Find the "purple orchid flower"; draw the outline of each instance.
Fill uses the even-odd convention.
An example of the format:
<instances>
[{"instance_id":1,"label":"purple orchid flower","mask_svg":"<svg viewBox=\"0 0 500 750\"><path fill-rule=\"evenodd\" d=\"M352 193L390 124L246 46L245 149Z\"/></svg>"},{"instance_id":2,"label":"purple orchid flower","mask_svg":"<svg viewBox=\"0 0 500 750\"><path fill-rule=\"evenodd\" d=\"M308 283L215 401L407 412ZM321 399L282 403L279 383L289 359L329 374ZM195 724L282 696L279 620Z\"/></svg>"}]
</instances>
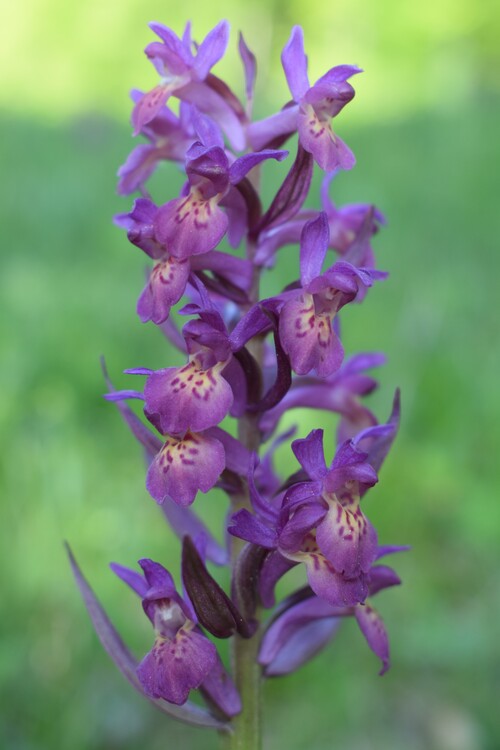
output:
<instances>
[{"instance_id":1,"label":"purple orchid flower","mask_svg":"<svg viewBox=\"0 0 500 750\"><path fill-rule=\"evenodd\" d=\"M214 716L210 711L187 700L184 704L179 706L164 700L152 698L145 690L137 675L138 663L123 642L81 571L68 545L66 545L68 555L75 579L85 605L100 641L105 649L129 683L160 710L171 717L193 726L215 728L221 731L228 731L227 722ZM145 585L141 576L137 573L129 571L136 585ZM205 679L209 684L214 683L213 672ZM233 710L237 711L237 700L233 699ZM228 705L228 716L232 709ZM221 682L220 678L214 682Z\"/></svg>"},{"instance_id":2,"label":"purple orchid flower","mask_svg":"<svg viewBox=\"0 0 500 750\"><path fill-rule=\"evenodd\" d=\"M328 377L339 369L343 361L344 351L333 325L334 318L341 307L357 298L360 292L372 285L374 280L386 276L382 272L358 268L344 261L339 261L322 273L321 272L329 241L328 220L325 213L320 213L316 219L307 222L302 232L300 250L300 273L301 287L286 294L287 299L280 312L280 337L284 350L289 356L293 370L300 375L304 375L314 369L319 377Z\"/></svg>"},{"instance_id":3,"label":"purple orchid flower","mask_svg":"<svg viewBox=\"0 0 500 750\"><path fill-rule=\"evenodd\" d=\"M197 619L190 602L180 597L170 574L163 566L148 559L143 559L138 562L143 571L144 578L134 571L116 564L111 565L114 572L141 597L144 610L155 630L155 644L137 667L137 675L146 694L154 698L160 698L177 705L182 705L187 701L190 691L199 688L209 696L227 716L236 715L241 709L241 703L235 687L223 667L214 644L203 634L197 624ZM213 685L223 676L226 692L214 691Z\"/></svg>"},{"instance_id":4,"label":"purple orchid flower","mask_svg":"<svg viewBox=\"0 0 500 750\"><path fill-rule=\"evenodd\" d=\"M254 507L257 511L257 516L252 515L245 509L237 512L231 518L232 525L227 528L230 534L271 551L261 575L261 596L264 606L272 606L273 601L272 592L277 581L292 567L299 563L305 564L308 581L313 591L321 598L336 606L352 606L365 600L368 591L366 575L362 572L355 578L348 579L338 570L331 563L321 551L316 541L315 528L325 514L324 508L314 502L305 502L293 514L289 512L287 517L273 505L262 498L256 487L252 473L249 473L249 486ZM269 590L269 595L263 594L263 588Z\"/></svg>"},{"instance_id":5,"label":"purple orchid flower","mask_svg":"<svg viewBox=\"0 0 500 750\"><path fill-rule=\"evenodd\" d=\"M347 441L340 446L329 469L327 469L323 454L323 430L313 430L307 438L293 441L292 446L295 456L311 481L295 485L287 493L284 499L282 515L287 524L297 525L297 517L301 509L316 510L315 540L320 551L331 564L347 578L354 578L369 571L377 551L377 536L375 530L360 509L360 498L362 489L372 486L378 481L377 473L367 461L368 454L357 450L354 440Z\"/></svg>"},{"instance_id":6,"label":"purple orchid flower","mask_svg":"<svg viewBox=\"0 0 500 750\"><path fill-rule=\"evenodd\" d=\"M115 223L126 230L129 241L141 249L156 262L137 304L137 312L142 322L151 321L159 325L167 319L172 306L180 300L186 289L191 273L199 274L204 271L210 271L223 284L229 295L235 290L245 295L251 285L252 267L247 260L213 250L200 255L182 258L177 257L170 252L167 245L158 240L156 230L156 223L159 211L158 207L148 199L140 198L134 202L132 212L115 216Z\"/></svg>"},{"instance_id":7,"label":"purple orchid flower","mask_svg":"<svg viewBox=\"0 0 500 750\"><path fill-rule=\"evenodd\" d=\"M352 76L363 71L359 67L344 65L332 68L311 87L307 73L307 58L304 51L303 30L298 26L294 26L289 39L282 53L282 64L293 99L293 103L285 107L278 114L249 126L248 131L249 140L255 149L263 148L269 143L278 140L282 142L297 130L302 147L311 154L320 167L326 171L331 171L337 168L350 169L355 165L354 154L332 130L331 121L354 96L354 90L347 80Z\"/></svg>"},{"instance_id":8,"label":"purple orchid flower","mask_svg":"<svg viewBox=\"0 0 500 750\"><path fill-rule=\"evenodd\" d=\"M281 161L288 155L288 151L276 150L265 150L258 153L249 153L237 158L231 165L223 146L222 137L217 135L213 129L207 146L197 141L188 151L186 157L186 172L189 183L188 195L170 201L161 207L155 222L156 233L160 241L167 246L172 254L180 260L191 256L206 253L214 248L226 234L229 224L228 216L219 206L224 199L231 201L234 191L234 187L244 179L248 172L265 160L270 159ZM241 237L241 232L237 232L237 237Z\"/></svg>"},{"instance_id":9,"label":"purple orchid flower","mask_svg":"<svg viewBox=\"0 0 500 750\"><path fill-rule=\"evenodd\" d=\"M365 600L367 593L367 574L377 556L377 539L375 531L360 509L360 498L379 480L377 475L397 432L399 421L399 394L397 391L388 423L366 429L340 446L329 469L325 465L323 450L323 435L321 430L313 430L307 438L293 442L292 447L303 471L304 481L295 482L281 497L281 508L263 498L256 487L253 469L248 478L251 499L256 516L243 509L233 515L229 533L271 551L261 577L261 594L265 606L272 606L274 586L281 576L297 563L304 563L309 583L316 595L335 606L352 606Z\"/></svg>"},{"instance_id":10,"label":"purple orchid flower","mask_svg":"<svg viewBox=\"0 0 500 750\"><path fill-rule=\"evenodd\" d=\"M241 151L245 146L245 137L243 128L244 112L236 98L228 88L217 85L218 79L211 75L210 70L224 55L228 42L229 26L226 21L222 21L209 33L193 55L189 23L181 40L171 29L157 23L150 23L150 27L163 41L150 43L145 50L147 56L152 62L160 76L160 83L136 102L132 115L135 136L149 123L153 120L172 95L197 106L203 112L209 115L221 126L236 149Z\"/></svg>"}]
</instances>

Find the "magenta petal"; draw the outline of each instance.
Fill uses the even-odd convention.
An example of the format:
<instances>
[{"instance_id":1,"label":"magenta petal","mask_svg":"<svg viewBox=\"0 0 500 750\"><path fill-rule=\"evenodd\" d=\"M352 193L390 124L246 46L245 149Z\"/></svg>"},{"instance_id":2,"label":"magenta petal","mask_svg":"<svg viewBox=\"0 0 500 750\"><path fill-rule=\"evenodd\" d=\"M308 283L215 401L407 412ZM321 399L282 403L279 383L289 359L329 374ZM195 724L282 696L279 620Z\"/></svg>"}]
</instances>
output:
<instances>
[{"instance_id":1,"label":"magenta petal","mask_svg":"<svg viewBox=\"0 0 500 750\"><path fill-rule=\"evenodd\" d=\"M283 67L288 84L293 97L296 102L300 101L309 88L309 82L307 72L307 59L304 49L304 40L303 31L300 26L294 26L289 39L283 50L281 57Z\"/></svg>"},{"instance_id":2,"label":"magenta petal","mask_svg":"<svg viewBox=\"0 0 500 750\"><path fill-rule=\"evenodd\" d=\"M307 557L304 561L306 565L308 581L314 592L320 597L334 606L352 606L365 601L368 589L365 576L352 579L345 578L333 568L331 564L321 555L315 554Z\"/></svg>"},{"instance_id":3,"label":"magenta petal","mask_svg":"<svg viewBox=\"0 0 500 750\"><path fill-rule=\"evenodd\" d=\"M219 85L219 79L210 74L204 82L193 81L179 89L176 93L181 100L195 105L198 109L214 119L226 134L234 150L239 151L244 150L246 145L245 131L239 116L232 105L232 100L228 101L227 93L225 87Z\"/></svg>"},{"instance_id":4,"label":"magenta petal","mask_svg":"<svg viewBox=\"0 0 500 750\"><path fill-rule=\"evenodd\" d=\"M146 402L145 409L150 415L158 415L162 431L166 434L182 434L189 429L198 432L217 425L230 410L233 400L232 390L220 373L221 366L216 366L203 371L193 360L181 368L170 368L152 373L147 380L144 393Z\"/></svg>"},{"instance_id":5,"label":"magenta petal","mask_svg":"<svg viewBox=\"0 0 500 750\"><path fill-rule=\"evenodd\" d=\"M312 281L321 274L323 262L325 258L329 243L329 228L327 214L321 211L314 220L309 221L305 224L301 234L300 247L300 269L302 285L305 287Z\"/></svg>"},{"instance_id":6,"label":"magenta petal","mask_svg":"<svg viewBox=\"0 0 500 750\"><path fill-rule=\"evenodd\" d=\"M257 152L245 154L237 159L231 166L229 172L230 183L234 185L241 181L253 168L257 166L263 161L270 159L274 159L280 162L284 160L288 155L289 151L283 150L268 149Z\"/></svg>"},{"instance_id":7,"label":"magenta petal","mask_svg":"<svg viewBox=\"0 0 500 750\"><path fill-rule=\"evenodd\" d=\"M188 630L182 627L173 639L169 640L158 637L152 650L146 655L137 668L137 675L145 692L153 698L162 698L177 705L186 703L190 690L198 688L215 665L217 657L216 647L206 637L194 630Z\"/></svg>"},{"instance_id":8,"label":"magenta petal","mask_svg":"<svg viewBox=\"0 0 500 750\"><path fill-rule=\"evenodd\" d=\"M134 135L139 134L143 127L154 119L166 103L171 93L171 88L162 84L157 86L143 96L136 104L132 113L132 122L134 129Z\"/></svg>"},{"instance_id":9,"label":"magenta petal","mask_svg":"<svg viewBox=\"0 0 500 750\"><path fill-rule=\"evenodd\" d=\"M192 261L192 267L207 269L245 291L250 289L252 278L252 264L247 260L214 250L197 259Z\"/></svg>"},{"instance_id":10,"label":"magenta petal","mask_svg":"<svg viewBox=\"0 0 500 750\"><path fill-rule=\"evenodd\" d=\"M225 52L228 43L229 35L229 25L227 21L221 21L216 27L209 32L198 48L196 57L194 63L194 68L200 80L204 80L214 65L221 59Z\"/></svg>"},{"instance_id":11,"label":"magenta petal","mask_svg":"<svg viewBox=\"0 0 500 750\"><path fill-rule=\"evenodd\" d=\"M268 549L274 549L276 545L276 535L275 531L267 526L255 516L250 513L247 509L242 509L231 516L230 520L232 525L228 527L228 531L231 535Z\"/></svg>"},{"instance_id":12,"label":"magenta petal","mask_svg":"<svg viewBox=\"0 0 500 750\"><path fill-rule=\"evenodd\" d=\"M320 479L325 475L327 471L324 455L323 444L323 430L317 429L311 431L306 438L294 440L291 446L294 454L302 467L306 472L311 480L316 480Z\"/></svg>"},{"instance_id":13,"label":"magenta petal","mask_svg":"<svg viewBox=\"0 0 500 750\"><path fill-rule=\"evenodd\" d=\"M394 570L388 566L382 565L375 565L370 569L369 576L369 595L370 597L387 588L390 587L401 584L401 580Z\"/></svg>"},{"instance_id":14,"label":"magenta petal","mask_svg":"<svg viewBox=\"0 0 500 750\"><path fill-rule=\"evenodd\" d=\"M249 142L254 150L258 151L266 147L276 139L291 135L297 130L297 116L299 108L297 104L282 110L274 115L259 121L253 123L249 126L247 131Z\"/></svg>"},{"instance_id":15,"label":"magenta petal","mask_svg":"<svg viewBox=\"0 0 500 750\"><path fill-rule=\"evenodd\" d=\"M110 563L111 570L133 590L137 594L142 598L144 598L148 592L149 586L145 580L144 576L139 573L138 572L116 563Z\"/></svg>"},{"instance_id":16,"label":"magenta petal","mask_svg":"<svg viewBox=\"0 0 500 750\"><path fill-rule=\"evenodd\" d=\"M157 236L173 255L181 259L194 255L202 254L214 249L227 231L228 219L224 212L219 208L215 199L203 200L193 190L186 198L175 199L162 206L158 212L156 223Z\"/></svg>"},{"instance_id":17,"label":"magenta petal","mask_svg":"<svg viewBox=\"0 0 500 750\"><path fill-rule=\"evenodd\" d=\"M285 303L280 315L279 329L281 342L285 351L289 356L293 370L300 375L304 375L316 368L319 377L326 377L334 373L341 366L344 352L340 341L333 330L330 317L327 313L316 315L312 294L302 293Z\"/></svg>"},{"instance_id":18,"label":"magenta petal","mask_svg":"<svg viewBox=\"0 0 500 750\"><path fill-rule=\"evenodd\" d=\"M128 195L138 190L147 180L151 175L155 169L158 161L162 158L161 152L155 145L141 144L132 151L123 165L119 168L118 173L119 180L117 188L117 192L122 195Z\"/></svg>"},{"instance_id":19,"label":"magenta petal","mask_svg":"<svg viewBox=\"0 0 500 750\"><path fill-rule=\"evenodd\" d=\"M336 570L349 578L359 576L361 572L367 573L376 557L377 549L377 536L375 530L358 506L353 510L345 508L338 502L331 504L331 508L317 528L316 538L319 548Z\"/></svg>"},{"instance_id":20,"label":"magenta petal","mask_svg":"<svg viewBox=\"0 0 500 750\"><path fill-rule=\"evenodd\" d=\"M299 110L297 124L300 142L305 150L311 153L320 168L326 171L332 171L338 168L351 169L355 163L355 158L352 152L332 130L329 120L320 120L311 105L306 105Z\"/></svg>"},{"instance_id":21,"label":"magenta petal","mask_svg":"<svg viewBox=\"0 0 500 750\"><path fill-rule=\"evenodd\" d=\"M179 74L186 72L192 64L192 55L187 45L169 28L162 24L155 22L151 22L149 26L153 32L161 38L164 44L160 45L163 49L166 62L168 63L169 69L172 73Z\"/></svg>"},{"instance_id":22,"label":"magenta petal","mask_svg":"<svg viewBox=\"0 0 500 750\"><path fill-rule=\"evenodd\" d=\"M286 675L300 668L326 647L336 634L341 623L341 618L332 618L309 621L290 635L287 641L273 660L265 669L265 675L269 677Z\"/></svg>"},{"instance_id":23,"label":"magenta petal","mask_svg":"<svg viewBox=\"0 0 500 750\"><path fill-rule=\"evenodd\" d=\"M137 312L142 322L152 321L158 325L164 322L167 318L171 308L183 295L190 274L190 264L188 259L180 260L173 256L155 265L152 271L148 282L140 296L137 305Z\"/></svg>"},{"instance_id":24,"label":"magenta petal","mask_svg":"<svg viewBox=\"0 0 500 750\"><path fill-rule=\"evenodd\" d=\"M224 447L226 458L226 465L229 470L246 477L249 468L251 455L247 448L236 438L231 435L224 430L218 427L212 427L207 430L206 434L218 439Z\"/></svg>"},{"instance_id":25,"label":"magenta petal","mask_svg":"<svg viewBox=\"0 0 500 750\"><path fill-rule=\"evenodd\" d=\"M257 66L255 56L248 47L241 32L240 31L238 46L239 53L243 63L245 76L245 89L248 106L251 110L251 105L253 98Z\"/></svg>"},{"instance_id":26,"label":"magenta petal","mask_svg":"<svg viewBox=\"0 0 500 750\"><path fill-rule=\"evenodd\" d=\"M318 499L317 501L313 500L298 507L289 518L286 524L280 533L279 538L279 547L282 552L291 554L299 552L306 534L317 526L323 520L326 511L323 503Z\"/></svg>"},{"instance_id":27,"label":"magenta petal","mask_svg":"<svg viewBox=\"0 0 500 750\"><path fill-rule=\"evenodd\" d=\"M194 500L199 489L205 493L215 485L225 466L225 455L223 445L214 438L205 435L188 432L182 439L169 437L149 468L146 480L146 486L151 495L157 502L162 503L170 497L173 501L183 506L190 505Z\"/></svg>"},{"instance_id":28,"label":"magenta petal","mask_svg":"<svg viewBox=\"0 0 500 750\"><path fill-rule=\"evenodd\" d=\"M265 632L259 653L258 659L259 663L265 666L265 675L274 676L287 674L297 669L308 661L324 647L335 634L341 622L342 611L313 595L287 609L274 620Z\"/></svg>"},{"instance_id":29,"label":"magenta petal","mask_svg":"<svg viewBox=\"0 0 500 750\"><path fill-rule=\"evenodd\" d=\"M390 668L389 653L389 645L388 638L384 623L378 612L368 604L356 607L355 614L358 624L370 648L382 661L382 667L379 673L381 676Z\"/></svg>"}]
</instances>

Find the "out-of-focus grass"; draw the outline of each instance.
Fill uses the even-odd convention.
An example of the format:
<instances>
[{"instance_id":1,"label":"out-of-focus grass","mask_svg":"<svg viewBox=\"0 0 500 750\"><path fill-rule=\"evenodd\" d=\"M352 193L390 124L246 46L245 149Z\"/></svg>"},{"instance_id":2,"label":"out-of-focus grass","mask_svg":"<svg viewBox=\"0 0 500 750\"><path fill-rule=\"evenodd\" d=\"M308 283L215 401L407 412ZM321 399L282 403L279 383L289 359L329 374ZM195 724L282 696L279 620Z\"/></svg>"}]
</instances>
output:
<instances>
[{"instance_id":1,"label":"out-of-focus grass","mask_svg":"<svg viewBox=\"0 0 500 750\"><path fill-rule=\"evenodd\" d=\"M379 602L391 635L394 668L379 682L376 663L353 624L347 622L335 644L295 676L270 682L265 689L267 748L326 750L336 745L349 749L472 750L498 747L498 621L500 617L498 569L500 510L497 500L500 409L495 304L500 266L494 224L500 185L495 165L500 155L496 127L500 111L499 103L479 96L466 108L342 132L358 157L358 168L337 178L331 193L338 202L372 200L386 212L390 224L375 241L379 265L391 271L390 279L371 291L363 305L343 313L343 337L349 351L379 349L388 352L389 363L380 374L384 386L372 402L381 418L388 413L395 385L403 389L403 421L400 435L366 506L383 542L410 543L414 551L394 561L406 585L381 596ZM131 146L128 130L90 115L62 128L4 116L0 126L0 152L6 194L0 207L3 235L1 349L4 397L1 401L3 506L0 553L4 581L0 649L2 748L111 748L215 747L216 737L178 726L154 711L124 683L98 644L72 582L61 544L67 538L102 600L138 654L149 648L151 634L137 601L105 567L109 559L129 564L148 555L177 571L178 546L144 488L141 454L112 407L103 401L98 358L103 353L118 385L127 382L120 369L140 365L159 367L178 360L153 327L139 324L133 309L142 281L144 260L109 221L114 211L127 210L130 202L114 196L114 172ZM222 495L215 493L196 503L213 527L226 509ZM167 168L155 183L165 183L164 201L181 179ZM296 413L302 435L318 424L316 415ZM321 425L331 430L334 422L321 417ZM280 453L283 471L292 460Z\"/></svg>"}]
</instances>

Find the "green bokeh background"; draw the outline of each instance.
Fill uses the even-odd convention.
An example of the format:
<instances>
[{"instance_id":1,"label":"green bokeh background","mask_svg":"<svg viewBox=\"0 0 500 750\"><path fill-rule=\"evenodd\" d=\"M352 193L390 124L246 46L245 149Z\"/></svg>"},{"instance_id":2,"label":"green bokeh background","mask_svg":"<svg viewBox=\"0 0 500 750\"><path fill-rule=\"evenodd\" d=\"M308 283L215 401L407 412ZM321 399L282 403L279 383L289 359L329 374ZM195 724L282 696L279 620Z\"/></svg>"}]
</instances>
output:
<instances>
[{"instance_id":1,"label":"green bokeh background","mask_svg":"<svg viewBox=\"0 0 500 750\"><path fill-rule=\"evenodd\" d=\"M0 409L3 515L1 527L2 613L0 624L0 747L21 750L55 749L216 748L216 736L178 725L155 711L124 682L98 643L73 584L61 544L67 538L103 602L138 654L149 648L151 632L134 599L106 568L110 559L130 564L147 555L178 571L178 544L144 489L141 454L112 407L102 400L103 383L97 359L103 353L118 386L127 383L120 370L139 365L158 367L177 361L156 330L137 321L134 311L145 262L111 223L112 214L129 209L130 201L115 195L115 172L132 146L127 93L131 86L150 88L156 76L140 51L152 37L145 24L158 19L179 31L190 17L198 39L222 17L231 19L234 33L227 59L216 69L241 93L242 79L235 52L236 29L242 28L259 59L258 113L263 115L285 102L287 94L278 56L293 23L304 25L312 79L334 64L357 63L367 71L356 79L357 98L339 117L337 130L358 156L357 168L338 177L331 193L337 202L372 201L386 213L389 224L374 242L379 265L392 275L369 294L363 305L342 315L347 351L380 349L389 353L380 391L370 402L382 419L388 413L394 386L403 388L403 420L399 438L365 507L386 543L411 543L413 551L395 561L406 585L381 595L378 602L391 636L393 668L383 679L354 624L347 621L335 643L299 673L264 686L266 749L311 750L496 750L500 745L499 547L500 543L498 347L498 200L500 189L499 11L494 1L442 0L321 3L317 0L249 4L191 1L182 7L150 0L88 0L75 4L56 0L26 0L4 6L0 31L0 134L2 251L0 341L3 385ZM181 176L167 167L154 179L158 201L175 196ZM213 529L225 511L224 497L214 493L197 502ZM315 425L333 433L334 421L318 414L294 413L302 435ZM265 191L268 200L284 167L266 170ZM276 288L288 270L283 262L268 289ZM294 465L282 450L280 466Z\"/></svg>"}]
</instances>

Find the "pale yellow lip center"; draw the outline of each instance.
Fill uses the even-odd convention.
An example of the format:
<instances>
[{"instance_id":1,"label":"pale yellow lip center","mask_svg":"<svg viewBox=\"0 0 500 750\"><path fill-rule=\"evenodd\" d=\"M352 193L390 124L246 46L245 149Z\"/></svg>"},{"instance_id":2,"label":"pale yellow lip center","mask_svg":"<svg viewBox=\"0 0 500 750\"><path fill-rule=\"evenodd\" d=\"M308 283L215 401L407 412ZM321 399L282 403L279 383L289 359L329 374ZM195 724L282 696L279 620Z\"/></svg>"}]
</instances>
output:
<instances>
[{"instance_id":1,"label":"pale yellow lip center","mask_svg":"<svg viewBox=\"0 0 500 750\"><path fill-rule=\"evenodd\" d=\"M214 209L222 198L222 194L218 194L208 199L204 199L198 190L192 189L187 197L178 205L175 216L175 221L180 224L187 220L191 219L197 229L204 229L209 225Z\"/></svg>"}]
</instances>

